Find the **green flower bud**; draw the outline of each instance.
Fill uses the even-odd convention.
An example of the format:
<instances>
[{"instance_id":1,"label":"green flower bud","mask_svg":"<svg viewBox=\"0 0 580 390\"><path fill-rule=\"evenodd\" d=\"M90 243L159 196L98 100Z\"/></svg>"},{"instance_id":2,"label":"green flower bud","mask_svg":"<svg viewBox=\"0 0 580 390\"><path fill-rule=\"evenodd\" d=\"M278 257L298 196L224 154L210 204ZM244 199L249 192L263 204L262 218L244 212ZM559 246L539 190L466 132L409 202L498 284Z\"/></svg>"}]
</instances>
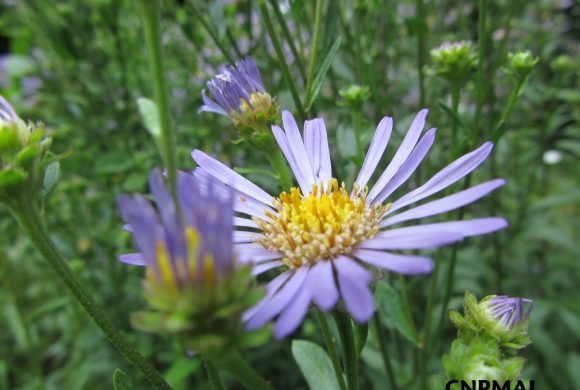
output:
<instances>
[{"instance_id":1,"label":"green flower bud","mask_svg":"<svg viewBox=\"0 0 580 390\"><path fill-rule=\"evenodd\" d=\"M0 200L8 201L12 198L18 198L25 192L30 195L38 194L43 185L44 171L50 161L46 156L51 143L50 138L43 138L45 127L42 123L24 122L15 112L11 105L0 95Z\"/></svg>"},{"instance_id":2,"label":"green flower bud","mask_svg":"<svg viewBox=\"0 0 580 390\"><path fill-rule=\"evenodd\" d=\"M509 65L505 72L511 75L518 80L522 80L526 78L535 66L539 61L539 57L534 57L530 51L522 51L508 54Z\"/></svg>"},{"instance_id":3,"label":"green flower bud","mask_svg":"<svg viewBox=\"0 0 580 390\"><path fill-rule=\"evenodd\" d=\"M433 63L431 68L427 69L433 74L443 78L451 84L457 84L461 85L465 83L470 72L477 63L477 55L474 50L472 42L467 41L458 41L460 42L446 43L430 51L431 58Z\"/></svg>"},{"instance_id":4,"label":"green flower bud","mask_svg":"<svg viewBox=\"0 0 580 390\"><path fill-rule=\"evenodd\" d=\"M339 102L339 105L344 106L357 111L361 110L365 101L369 99L371 95L369 88L370 87L353 84L339 90L339 94L343 100Z\"/></svg>"}]
</instances>

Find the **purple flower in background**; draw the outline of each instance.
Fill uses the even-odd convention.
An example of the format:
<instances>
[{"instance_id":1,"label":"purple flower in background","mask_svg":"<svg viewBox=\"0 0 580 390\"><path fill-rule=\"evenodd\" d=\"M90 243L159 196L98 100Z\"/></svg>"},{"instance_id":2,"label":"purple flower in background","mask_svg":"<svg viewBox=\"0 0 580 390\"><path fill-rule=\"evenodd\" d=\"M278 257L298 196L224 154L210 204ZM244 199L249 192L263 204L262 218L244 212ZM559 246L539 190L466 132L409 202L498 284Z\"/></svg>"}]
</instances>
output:
<instances>
[{"instance_id":1,"label":"purple flower in background","mask_svg":"<svg viewBox=\"0 0 580 390\"><path fill-rule=\"evenodd\" d=\"M20 121L20 119L8 101L1 95L0 96L0 123L5 122L15 122Z\"/></svg>"},{"instance_id":2,"label":"purple flower in background","mask_svg":"<svg viewBox=\"0 0 580 390\"><path fill-rule=\"evenodd\" d=\"M207 96L206 89L202 90L202 97L204 104L199 110L201 112L212 112L227 116L233 111L241 112L241 104L245 103L251 106L252 95L266 94L259 72L254 61L251 57L245 57L236 63L235 66L227 65L223 71L208 82L207 87L210 97Z\"/></svg>"},{"instance_id":3,"label":"purple flower in background","mask_svg":"<svg viewBox=\"0 0 580 390\"><path fill-rule=\"evenodd\" d=\"M495 296L490 299L483 302L491 316L503 324L506 328L511 329L527 320L532 310L533 305L533 301L529 299L500 295L502 296ZM524 307L525 304L530 304L526 311Z\"/></svg>"},{"instance_id":4,"label":"purple flower in background","mask_svg":"<svg viewBox=\"0 0 580 390\"><path fill-rule=\"evenodd\" d=\"M193 174L201 181L219 180L224 191L229 185L238 192L234 202L234 211L248 215L235 217L234 247L240 261L255 263L254 273L258 274L277 267L284 267L285 271L269 283L265 298L244 314L247 329L259 328L277 316L274 332L278 338L288 335L300 324L312 301L323 311L331 310L340 299L354 319L362 323L367 322L375 310L370 284L374 276L367 268L372 266L408 275L424 274L432 271L432 259L425 256L397 254L391 251L429 249L460 241L467 237L489 233L507 227L506 220L497 217L399 227L394 225L436 215L462 207L475 201L505 184L503 179L495 179L407 210L403 209L440 192L469 174L486 160L493 147L489 142L461 157L440 171L424 184L394 201L387 200L411 175L423 160L433 144L436 130L432 128L421 137L428 110L422 110L416 117L391 162L368 191L367 186L384 153L392 131L393 122L390 117L383 118L377 128L351 193L332 176L330 154L324 120L317 118L305 122L303 137L291 113L285 111L282 115L284 129L273 125L273 133L297 180L298 187L274 197L202 151L194 150L192 156L199 166Z\"/></svg>"},{"instance_id":5,"label":"purple flower in background","mask_svg":"<svg viewBox=\"0 0 580 390\"><path fill-rule=\"evenodd\" d=\"M143 195L120 195L119 200L119 207L124 219L128 224L127 229L131 231L136 245L140 252L122 255L119 260L134 265L145 265L147 269L147 282L152 286L179 290L183 287L198 284L211 283L228 273L234 265L232 253L232 195L217 196L211 181L201 184L196 182L192 176L187 174L178 174L177 195L182 219L177 213L176 208L159 170L154 170L150 176L150 187L154 197L157 211Z\"/></svg>"},{"instance_id":6,"label":"purple flower in background","mask_svg":"<svg viewBox=\"0 0 580 390\"><path fill-rule=\"evenodd\" d=\"M229 117L232 125L235 129L248 134L253 134L263 132L268 132L271 125L276 122L279 117L280 109L276 99L266 92L261 79L259 71L252 57L245 57L236 63L235 66L227 65L223 71L207 83L208 97L206 90L202 90L202 97L204 104L200 107L199 112L213 112Z\"/></svg>"}]
</instances>

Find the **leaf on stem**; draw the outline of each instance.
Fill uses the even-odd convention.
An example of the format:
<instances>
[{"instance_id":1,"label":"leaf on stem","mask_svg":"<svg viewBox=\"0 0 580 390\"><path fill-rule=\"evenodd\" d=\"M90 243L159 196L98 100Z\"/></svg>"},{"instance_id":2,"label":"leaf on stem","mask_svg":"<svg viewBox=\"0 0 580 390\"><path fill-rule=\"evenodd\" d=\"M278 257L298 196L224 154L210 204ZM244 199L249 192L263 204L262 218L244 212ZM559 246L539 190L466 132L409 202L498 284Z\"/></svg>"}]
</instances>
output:
<instances>
[{"instance_id":1,"label":"leaf on stem","mask_svg":"<svg viewBox=\"0 0 580 390\"><path fill-rule=\"evenodd\" d=\"M333 44L328 51L320 65L317 71L312 84L311 90L307 91L305 100L304 105L306 111L309 111L317 97L319 93L326 76L326 75L336 56L340 47L343 38L339 35L336 39Z\"/></svg>"},{"instance_id":2,"label":"leaf on stem","mask_svg":"<svg viewBox=\"0 0 580 390\"><path fill-rule=\"evenodd\" d=\"M314 390L319 389L337 389L339 388L331 360L326 351L316 344L312 342L303 340L293 340L292 345L292 354L298 365L310 388Z\"/></svg>"}]
</instances>

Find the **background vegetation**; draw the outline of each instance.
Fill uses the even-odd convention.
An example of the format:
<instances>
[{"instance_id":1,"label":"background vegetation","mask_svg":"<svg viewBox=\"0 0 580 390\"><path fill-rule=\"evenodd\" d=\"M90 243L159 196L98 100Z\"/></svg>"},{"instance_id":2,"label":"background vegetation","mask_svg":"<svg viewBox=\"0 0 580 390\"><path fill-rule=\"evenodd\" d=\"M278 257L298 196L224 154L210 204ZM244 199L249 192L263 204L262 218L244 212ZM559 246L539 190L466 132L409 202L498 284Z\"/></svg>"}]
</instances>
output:
<instances>
[{"instance_id":1,"label":"background vegetation","mask_svg":"<svg viewBox=\"0 0 580 390\"><path fill-rule=\"evenodd\" d=\"M339 177L347 178L361 158L354 149L352 127L359 119L367 141L382 115L395 117L395 144L421 107L430 107L429 126L439 128L438 140L426 165L410 185L414 186L462 152L489 139L514 87L506 71L509 51L529 50L540 59L510 116L491 160L476 173L475 182L492 177L506 177L508 185L490 198L466 209L469 215L503 215L510 221L510 228L490 237L472 240L459 248L451 306L458 307L465 289L482 296L497 293L529 297L535 301L530 330L534 344L523 353L528 362L523 376L535 379L537 388L573 388L580 383L579 229L580 77L580 2L571 0L391 1L368 0L324 1L318 70L326 59L333 61L308 116L319 115L326 119ZM142 270L119 263L116 258L132 245L117 213L116 196L123 192L145 192L148 171L161 163L154 144L141 123L135 99L152 94L142 29L135 4L128 0L19 0L0 3L0 34L4 53L0 59L0 90L23 117L41 120L49 126L57 152L72 151L62 165L61 182L43 209L52 235L80 279L109 310L115 321L176 389L203 388L206 381L199 359L191 358L170 339L137 332L130 327L128 314L143 307L140 280ZM120 367L142 388L145 384L137 371L128 366L69 295L5 210L0 208L0 389L108 389L114 368ZM269 169L264 157L233 141L237 138L224 117L197 113L203 84L219 70L218 66L248 53L256 59L268 91L278 97L283 107L295 107L255 0L214 2L164 1L163 22L164 55L171 94L173 121L178 131L178 167L187 170L195 168L188 154L196 146L238 166ZM413 383L423 341L430 345L429 371L434 373L441 369L440 359L454 337L454 328L442 315L443 288L434 292L432 340L423 340L409 331L415 325L423 335L430 276L400 279L387 275L395 290L381 292L382 313L389 328L388 345L400 387ZM446 41L484 42L482 83L473 73L462 90L459 107L462 150L449 151L451 95L446 83L429 72L429 51ZM297 52L285 41L284 47L293 77L303 95L313 33L316 1L268 2L275 29L284 37L283 21ZM256 368L280 388L307 388L285 340L245 352ZM382 388L387 382L379 354L377 336L371 331L363 356L365 385ZM346 107L338 91L354 84L368 87L370 96L358 113ZM409 294L412 321L397 318L398 291ZM315 320L309 319L301 329L303 339L320 340ZM276 191L272 178L252 171L251 178ZM445 270L454 250L447 248L438 255ZM487 15L483 36L477 28L482 4Z\"/></svg>"}]
</instances>

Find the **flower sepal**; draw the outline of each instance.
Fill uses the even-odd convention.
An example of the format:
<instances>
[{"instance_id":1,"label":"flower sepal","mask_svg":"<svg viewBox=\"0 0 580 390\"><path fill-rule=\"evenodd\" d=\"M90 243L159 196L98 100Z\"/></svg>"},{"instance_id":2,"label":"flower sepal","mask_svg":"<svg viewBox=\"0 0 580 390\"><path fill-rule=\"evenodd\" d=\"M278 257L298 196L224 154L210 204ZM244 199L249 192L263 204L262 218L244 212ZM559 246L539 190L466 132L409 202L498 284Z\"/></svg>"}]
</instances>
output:
<instances>
[{"instance_id":1,"label":"flower sepal","mask_svg":"<svg viewBox=\"0 0 580 390\"><path fill-rule=\"evenodd\" d=\"M185 348L189 350L202 351L244 346L254 343L249 339L256 339L255 334L246 334L241 321L241 314L260 299L263 295L261 290L252 286L251 281L251 266L239 266L232 272L225 274L221 279L206 280L199 284L190 284L180 287L176 286L172 288L166 284L158 284L147 278L144 282L145 297L152 310L136 312L131 317L132 325L144 331L175 335ZM263 337L258 339L267 339Z\"/></svg>"}]
</instances>

